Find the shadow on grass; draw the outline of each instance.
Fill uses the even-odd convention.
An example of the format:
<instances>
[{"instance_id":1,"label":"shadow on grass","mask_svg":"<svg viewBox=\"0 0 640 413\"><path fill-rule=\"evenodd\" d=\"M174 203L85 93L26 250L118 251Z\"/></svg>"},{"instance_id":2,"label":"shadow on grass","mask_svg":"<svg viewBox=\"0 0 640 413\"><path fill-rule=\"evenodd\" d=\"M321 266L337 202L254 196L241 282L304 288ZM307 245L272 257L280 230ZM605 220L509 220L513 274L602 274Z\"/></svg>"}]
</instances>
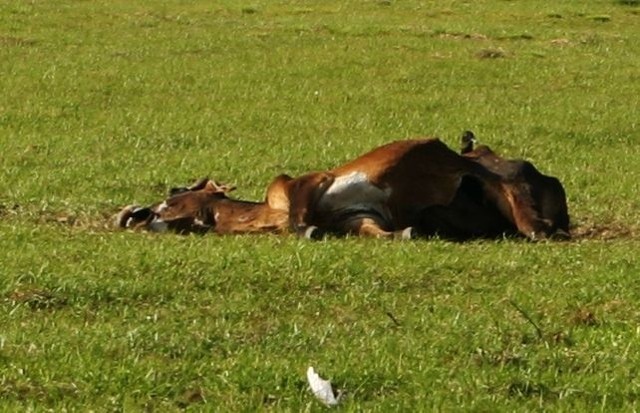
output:
<instances>
[{"instance_id":1,"label":"shadow on grass","mask_svg":"<svg viewBox=\"0 0 640 413\"><path fill-rule=\"evenodd\" d=\"M21 205L5 205L0 203L0 220L19 220L26 217L28 221L35 222L39 224L52 224L84 230L98 231L103 230L109 231L120 230L114 223L119 210L114 209L96 214L92 213L81 213L70 211L42 210L35 208L22 207ZM596 241L635 240L640 239L640 226L616 221L602 222L596 223L588 218L578 223L574 223L570 229L571 241ZM517 241L519 237L513 237Z\"/></svg>"}]
</instances>

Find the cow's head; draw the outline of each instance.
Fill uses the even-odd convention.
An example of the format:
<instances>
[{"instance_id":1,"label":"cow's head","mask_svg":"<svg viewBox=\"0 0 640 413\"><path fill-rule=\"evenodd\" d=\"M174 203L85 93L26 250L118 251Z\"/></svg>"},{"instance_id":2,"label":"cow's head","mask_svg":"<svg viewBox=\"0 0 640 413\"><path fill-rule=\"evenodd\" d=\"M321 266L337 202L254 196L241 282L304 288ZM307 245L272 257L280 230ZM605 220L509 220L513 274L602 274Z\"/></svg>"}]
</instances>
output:
<instances>
[{"instance_id":1,"label":"cow's head","mask_svg":"<svg viewBox=\"0 0 640 413\"><path fill-rule=\"evenodd\" d=\"M203 233L209 231L215 224L214 207L216 202L227 198L227 194L236 188L205 178L188 187L172 188L167 199L149 207L141 207L133 205L125 207L117 216L116 223L121 228L147 229L155 232L172 231L183 233Z\"/></svg>"},{"instance_id":2,"label":"cow's head","mask_svg":"<svg viewBox=\"0 0 640 413\"><path fill-rule=\"evenodd\" d=\"M474 148L475 138L471 132L464 132L462 139L463 148L462 152L463 156L481 165L499 178L501 183L500 190L492 193L492 200L501 211L517 228L519 232L531 238L545 238L554 237L562 239L569 238L569 218L565 190L557 178L541 174L532 163L520 159L512 160L500 157L488 147L483 145Z\"/></svg>"}]
</instances>

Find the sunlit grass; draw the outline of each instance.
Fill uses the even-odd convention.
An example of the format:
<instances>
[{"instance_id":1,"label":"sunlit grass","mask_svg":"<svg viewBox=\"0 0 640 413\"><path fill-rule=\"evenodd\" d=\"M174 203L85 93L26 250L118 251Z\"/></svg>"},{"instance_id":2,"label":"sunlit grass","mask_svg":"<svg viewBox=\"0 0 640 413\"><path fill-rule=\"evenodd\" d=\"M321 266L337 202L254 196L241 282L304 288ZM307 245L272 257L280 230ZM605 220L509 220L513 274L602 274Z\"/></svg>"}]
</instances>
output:
<instances>
[{"instance_id":1,"label":"sunlit grass","mask_svg":"<svg viewBox=\"0 0 640 413\"><path fill-rule=\"evenodd\" d=\"M351 411L435 410L526 411L634 410L638 403L638 321L637 256L638 130L639 10L634 1L519 1L215 2L3 2L0 9L0 248L3 252L0 286L0 407L5 410L200 410L316 410L320 406L307 389L304 373L310 364L343 392L344 409ZM395 243L348 238L311 243L291 236L223 237L183 237L120 232L108 228L109 216L124 204L156 201L170 187L205 175L237 185L239 198L260 199L273 176L329 168L390 140L426 135L439 136L454 148L464 129L473 129L481 141L508 157L524 157L565 183L578 240L568 243L530 243L512 240L458 244L435 240Z\"/></svg>"}]
</instances>

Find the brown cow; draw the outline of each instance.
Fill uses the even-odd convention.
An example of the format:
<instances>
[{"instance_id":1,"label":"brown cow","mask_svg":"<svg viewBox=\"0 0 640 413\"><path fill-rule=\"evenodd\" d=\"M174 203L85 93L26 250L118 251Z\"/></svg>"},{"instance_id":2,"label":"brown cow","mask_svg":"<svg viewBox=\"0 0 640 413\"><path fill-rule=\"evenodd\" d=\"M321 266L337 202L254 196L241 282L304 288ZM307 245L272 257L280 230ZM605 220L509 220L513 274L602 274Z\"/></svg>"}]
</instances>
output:
<instances>
[{"instance_id":1,"label":"brown cow","mask_svg":"<svg viewBox=\"0 0 640 413\"><path fill-rule=\"evenodd\" d=\"M200 231L211 230L219 233L284 231L288 228L312 238L322 232L349 233L368 236L409 238L416 234L427 235L439 234L444 237L462 239L471 237L496 236L505 233L519 233L531 238L543 238L552 235L558 225L545 215L547 209L539 209L523 186L536 188L538 182L502 178L500 171L492 170L472 156L473 151L461 157L437 139L396 141L380 147L344 165L329 171L310 173L297 178L281 175L269 186L265 201L258 203L231 200L226 196L230 189L206 180L192 187L179 190L164 202L150 208L125 208L119 217L118 224L123 227L140 226L152 229L175 229L181 231Z\"/></svg>"}]
</instances>

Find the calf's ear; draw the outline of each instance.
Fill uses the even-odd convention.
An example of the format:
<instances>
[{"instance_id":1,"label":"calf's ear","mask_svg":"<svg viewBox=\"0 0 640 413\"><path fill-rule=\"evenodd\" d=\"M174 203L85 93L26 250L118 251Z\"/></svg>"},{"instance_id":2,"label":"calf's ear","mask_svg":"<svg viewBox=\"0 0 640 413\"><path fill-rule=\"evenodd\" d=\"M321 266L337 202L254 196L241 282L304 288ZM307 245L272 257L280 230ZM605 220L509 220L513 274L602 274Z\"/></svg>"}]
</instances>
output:
<instances>
[{"instance_id":1,"label":"calf's ear","mask_svg":"<svg viewBox=\"0 0 640 413\"><path fill-rule=\"evenodd\" d=\"M200 190L204 189L209 180L209 179L205 177L200 179L190 186L186 187L174 187L169 190L169 196L172 197L181 193Z\"/></svg>"}]
</instances>

